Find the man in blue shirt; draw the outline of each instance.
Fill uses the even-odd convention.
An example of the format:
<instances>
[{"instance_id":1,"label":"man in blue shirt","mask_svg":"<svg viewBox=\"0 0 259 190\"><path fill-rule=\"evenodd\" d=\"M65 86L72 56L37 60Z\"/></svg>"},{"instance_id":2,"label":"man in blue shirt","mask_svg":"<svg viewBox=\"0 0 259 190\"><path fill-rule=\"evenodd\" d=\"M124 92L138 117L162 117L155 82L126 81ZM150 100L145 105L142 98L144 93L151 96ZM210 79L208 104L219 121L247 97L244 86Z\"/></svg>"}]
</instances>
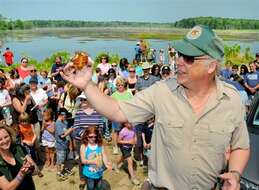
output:
<instances>
[{"instance_id":1,"label":"man in blue shirt","mask_svg":"<svg viewBox=\"0 0 259 190\"><path fill-rule=\"evenodd\" d=\"M253 95L258 91L259 87L259 71L256 70L256 66L254 62L252 62L249 64L250 72L246 74L244 79L245 83L245 86L248 90L250 95Z\"/></svg>"},{"instance_id":2,"label":"man in blue shirt","mask_svg":"<svg viewBox=\"0 0 259 190\"><path fill-rule=\"evenodd\" d=\"M225 63L225 69L220 70L220 74L223 78L227 79L231 79L230 78L232 74L231 63L232 62L228 61Z\"/></svg>"}]
</instances>

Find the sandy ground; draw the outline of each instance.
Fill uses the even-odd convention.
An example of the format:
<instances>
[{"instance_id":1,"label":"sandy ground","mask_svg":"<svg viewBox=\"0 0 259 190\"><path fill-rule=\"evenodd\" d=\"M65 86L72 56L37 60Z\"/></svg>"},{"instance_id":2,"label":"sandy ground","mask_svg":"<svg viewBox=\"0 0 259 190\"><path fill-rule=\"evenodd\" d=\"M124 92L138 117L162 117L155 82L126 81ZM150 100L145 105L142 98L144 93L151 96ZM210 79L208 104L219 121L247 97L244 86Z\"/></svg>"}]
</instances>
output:
<instances>
[{"instance_id":1,"label":"sandy ground","mask_svg":"<svg viewBox=\"0 0 259 190\"><path fill-rule=\"evenodd\" d=\"M72 170L72 171L76 173L72 176L68 176L70 177L65 181L59 182L56 178L56 170L54 169L43 169L42 172L44 175L44 177L40 178L37 176L34 177L34 180L36 187L37 190L77 190L79 186L79 180L78 167L74 166ZM134 186L131 182L129 178L127 173L122 169L121 168L120 173L116 173L115 171L105 171L104 173L104 177L103 179L107 180L111 186L111 190L139 190L141 186ZM141 167L137 167L137 174L138 178L142 183L147 176L147 172ZM108 144L109 145L105 145L106 150L109 156L109 159L113 162L117 159L119 155L112 155L112 146Z\"/></svg>"}]
</instances>

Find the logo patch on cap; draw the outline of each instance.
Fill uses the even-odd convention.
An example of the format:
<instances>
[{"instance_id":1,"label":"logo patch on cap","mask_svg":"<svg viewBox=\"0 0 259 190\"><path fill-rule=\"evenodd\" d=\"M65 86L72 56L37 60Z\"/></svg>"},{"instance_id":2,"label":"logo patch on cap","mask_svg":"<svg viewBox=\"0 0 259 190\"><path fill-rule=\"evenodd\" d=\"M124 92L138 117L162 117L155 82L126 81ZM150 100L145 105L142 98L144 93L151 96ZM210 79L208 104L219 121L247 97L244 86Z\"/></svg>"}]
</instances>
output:
<instances>
[{"instance_id":1,"label":"logo patch on cap","mask_svg":"<svg viewBox=\"0 0 259 190\"><path fill-rule=\"evenodd\" d=\"M190 32L186 35L187 39L193 40L199 38L202 32L202 28L199 26L195 26L195 27L190 30L192 31L188 31Z\"/></svg>"}]
</instances>

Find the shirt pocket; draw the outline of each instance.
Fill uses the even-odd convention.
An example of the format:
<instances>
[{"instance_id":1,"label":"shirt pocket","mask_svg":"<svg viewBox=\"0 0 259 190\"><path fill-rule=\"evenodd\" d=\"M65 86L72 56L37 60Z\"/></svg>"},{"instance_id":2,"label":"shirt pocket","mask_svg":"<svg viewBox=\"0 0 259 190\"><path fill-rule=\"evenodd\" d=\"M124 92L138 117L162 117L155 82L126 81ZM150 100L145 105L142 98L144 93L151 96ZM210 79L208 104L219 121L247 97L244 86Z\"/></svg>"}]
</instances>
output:
<instances>
[{"instance_id":1,"label":"shirt pocket","mask_svg":"<svg viewBox=\"0 0 259 190\"><path fill-rule=\"evenodd\" d=\"M227 123L221 122L223 123L211 124L209 126L209 140L208 145L211 152L218 153L225 153L226 150L230 144L231 138L232 138L232 134L235 128L234 124L230 122L225 122Z\"/></svg>"},{"instance_id":2,"label":"shirt pocket","mask_svg":"<svg viewBox=\"0 0 259 190\"><path fill-rule=\"evenodd\" d=\"M162 119L158 119L158 125L160 125L161 138L164 143L165 146L169 146L178 149L182 147L184 134L184 121L179 119L172 119L164 118L166 119L160 118Z\"/></svg>"}]
</instances>

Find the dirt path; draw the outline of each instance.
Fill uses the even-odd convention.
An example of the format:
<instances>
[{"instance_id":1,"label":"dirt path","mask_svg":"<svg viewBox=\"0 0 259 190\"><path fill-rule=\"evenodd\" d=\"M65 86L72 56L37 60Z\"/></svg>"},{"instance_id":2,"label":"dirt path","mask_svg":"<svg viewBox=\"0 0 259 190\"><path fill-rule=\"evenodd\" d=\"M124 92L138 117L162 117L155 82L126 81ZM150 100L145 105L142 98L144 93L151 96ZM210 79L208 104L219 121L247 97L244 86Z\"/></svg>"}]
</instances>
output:
<instances>
[{"instance_id":1,"label":"dirt path","mask_svg":"<svg viewBox=\"0 0 259 190\"><path fill-rule=\"evenodd\" d=\"M44 169L43 170L44 177L40 178L37 176L34 177L34 181L36 185L36 189L39 190L78 190L79 182L78 167L76 166L72 169L75 173L74 175L69 177L66 181L61 182L57 181L56 176L56 170ZM131 182L129 178L127 173L123 170L120 171L120 173L116 173L116 172L112 170L113 171L105 171L104 175L104 179L108 181L110 183L111 187L112 190L139 190L141 186L134 186ZM141 182L145 179L147 175L143 168L139 167L137 169L137 175ZM118 157L119 156L112 155L111 145L105 145L107 153L108 151L109 158L111 161L115 161Z\"/></svg>"}]
</instances>

